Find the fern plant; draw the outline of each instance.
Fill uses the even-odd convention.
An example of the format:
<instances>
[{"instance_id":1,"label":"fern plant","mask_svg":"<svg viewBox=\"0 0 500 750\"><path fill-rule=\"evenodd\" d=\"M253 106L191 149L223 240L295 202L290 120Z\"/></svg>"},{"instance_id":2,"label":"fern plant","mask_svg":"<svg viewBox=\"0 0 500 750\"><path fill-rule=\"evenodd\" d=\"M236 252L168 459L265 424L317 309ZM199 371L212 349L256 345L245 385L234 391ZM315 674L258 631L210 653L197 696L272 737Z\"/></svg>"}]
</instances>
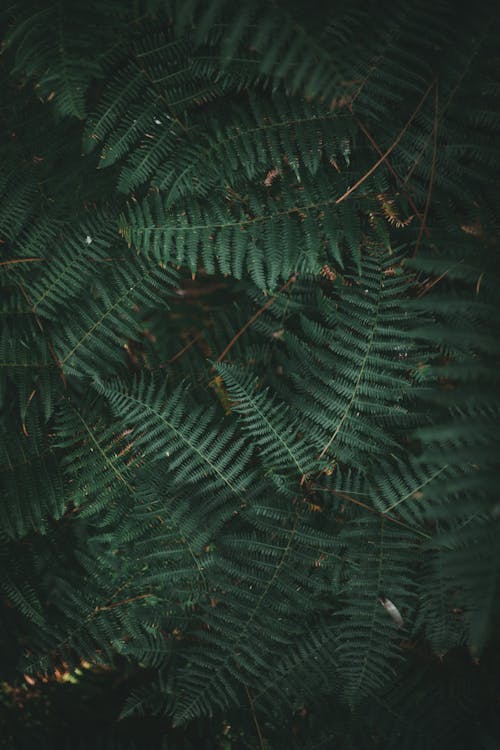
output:
<instances>
[{"instance_id":1,"label":"fern plant","mask_svg":"<svg viewBox=\"0 0 500 750\"><path fill-rule=\"evenodd\" d=\"M491 652L499 612L498 397L498 265L494 241L498 218L494 177L498 164L497 14L493 4L462 11L449 2L382 3L375 14L372 2L340 3L331 18L302 2L242 3L161 0L84 6L63 0L56 3L14 3L2 12L2 117L0 357L1 621L6 684L14 697L23 679L37 691L64 672L88 692L87 674L127 674L115 718L139 723L154 715L183 748L208 730L216 747L431 747L451 741L488 748L499 727L489 717L492 682L481 656ZM425 722L415 709L420 695L428 701ZM121 743L113 725L101 742ZM454 691L460 694L464 712L457 712Z\"/></svg>"}]
</instances>

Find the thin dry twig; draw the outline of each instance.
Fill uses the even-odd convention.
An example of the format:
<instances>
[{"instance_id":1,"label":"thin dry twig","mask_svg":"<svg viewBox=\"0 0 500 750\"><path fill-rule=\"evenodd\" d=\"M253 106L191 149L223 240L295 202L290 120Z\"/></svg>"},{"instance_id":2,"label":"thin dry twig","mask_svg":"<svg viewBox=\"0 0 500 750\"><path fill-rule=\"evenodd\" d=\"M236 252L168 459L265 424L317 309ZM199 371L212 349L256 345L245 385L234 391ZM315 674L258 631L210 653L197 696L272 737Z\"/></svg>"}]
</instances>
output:
<instances>
[{"instance_id":1,"label":"thin dry twig","mask_svg":"<svg viewBox=\"0 0 500 750\"><path fill-rule=\"evenodd\" d=\"M153 595L150 593L146 593L138 595L120 601L112 604L101 606L96 606L94 612L106 611L125 604L131 603L138 600L151 597Z\"/></svg>"},{"instance_id":2,"label":"thin dry twig","mask_svg":"<svg viewBox=\"0 0 500 750\"><path fill-rule=\"evenodd\" d=\"M423 217L405 186L404 178L400 176L387 157L386 156L385 162L389 170L401 185L403 193L407 199L410 206L427 235L429 235L429 231L425 224ZM382 150L364 124L354 115L355 120L359 128L366 136L375 150L380 156L384 156Z\"/></svg>"},{"instance_id":3,"label":"thin dry twig","mask_svg":"<svg viewBox=\"0 0 500 750\"><path fill-rule=\"evenodd\" d=\"M341 196L334 203L338 204L342 202L358 188L382 163L386 160L388 156L400 142L423 105L427 97L434 86L434 79L423 95L414 111L405 125L391 145L382 155L378 161L352 186Z\"/></svg>"},{"instance_id":4,"label":"thin dry twig","mask_svg":"<svg viewBox=\"0 0 500 750\"><path fill-rule=\"evenodd\" d=\"M188 343L164 364L160 364L158 368L163 368L171 364L181 357L185 353L202 337L203 331L199 331Z\"/></svg>"},{"instance_id":5,"label":"thin dry twig","mask_svg":"<svg viewBox=\"0 0 500 750\"><path fill-rule=\"evenodd\" d=\"M433 154L427 194L423 217L423 222L420 228L413 256L414 258L416 256L419 248L423 232L423 228L426 223L429 210L433 186L437 154L438 125L439 123L439 84L438 79L436 79L435 86L435 108L434 115L433 138Z\"/></svg>"},{"instance_id":6,"label":"thin dry twig","mask_svg":"<svg viewBox=\"0 0 500 750\"><path fill-rule=\"evenodd\" d=\"M431 540L431 536L411 526L388 514L380 511L345 493L341 491L330 488L316 487L313 485L312 490L318 490L332 493L376 515L387 520L410 530L418 535Z\"/></svg>"},{"instance_id":7,"label":"thin dry twig","mask_svg":"<svg viewBox=\"0 0 500 750\"><path fill-rule=\"evenodd\" d=\"M448 274L451 269L448 269L445 271L436 278L431 282L425 285L421 292L416 296L420 298L429 292L433 287L436 284L440 281Z\"/></svg>"},{"instance_id":8,"label":"thin dry twig","mask_svg":"<svg viewBox=\"0 0 500 750\"><path fill-rule=\"evenodd\" d=\"M251 711L258 737L259 742L259 746L261 750L265 750L264 741L263 737L257 717L254 706L253 700L251 694L250 690L245 684L245 688L247 695Z\"/></svg>"},{"instance_id":9,"label":"thin dry twig","mask_svg":"<svg viewBox=\"0 0 500 750\"><path fill-rule=\"evenodd\" d=\"M35 308L21 283L18 284L19 288L26 302L29 306L32 313L43 336L45 336L45 332L40 318L36 312ZM51 342L47 339L49 351L54 362L59 371L64 387L67 388L67 381L60 361L56 354Z\"/></svg>"},{"instance_id":10,"label":"thin dry twig","mask_svg":"<svg viewBox=\"0 0 500 750\"><path fill-rule=\"evenodd\" d=\"M40 257L32 257L28 258L20 258L2 261L0 261L0 266L4 266L16 264L45 261L47 259Z\"/></svg>"},{"instance_id":11,"label":"thin dry twig","mask_svg":"<svg viewBox=\"0 0 500 750\"><path fill-rule=\"evenodd\" d=\"M216 360L217 363L221 362L242 334L276 301L278 295L274 295L253 315L235 335L223 351ZM298 274L293 274L283 286L279 289L279 293L282 293L294 283L298 277ZM216 367L212 367L212 372Z\"/></svg>"},{"instance_id":12,"label":"thin dry twig","mask_svg":"<svg viewBox=\"0 0 500 750\"><path fill-rule=\"evenodd\" d=\"M471 63L477 51L480 47L484 38L489 31L486 25L484 31L477 39L473 49L473 51L469 58L465 67L459 77L455 85L448 96L443 106L441 106L441 117L443 117L459 88L469 69ZM405 178L405 183L408 183L416 167L426 150L432 135L431 133L425 141L420 152Z\"/></svg>"}]
</instances>

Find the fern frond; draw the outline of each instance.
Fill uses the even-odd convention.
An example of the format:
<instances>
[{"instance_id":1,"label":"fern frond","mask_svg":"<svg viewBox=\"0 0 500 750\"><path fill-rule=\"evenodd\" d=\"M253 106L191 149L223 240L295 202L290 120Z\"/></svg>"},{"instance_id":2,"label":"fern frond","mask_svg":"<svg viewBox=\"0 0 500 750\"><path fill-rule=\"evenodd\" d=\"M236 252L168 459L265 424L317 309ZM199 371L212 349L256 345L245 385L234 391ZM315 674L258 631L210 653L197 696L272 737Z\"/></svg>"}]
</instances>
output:
<instances>
[{"instance_id":1,"label":"fern frond","mask_svg":"<svg viewBox=\"0 0 500 750\"><path fill-rule=\"evenodd\" d=\"M151 262L144 264L130 257L128 264L122 265L119 261L112 264L112 270L106 274L105 280L97 279L93 298L87 300L86 305L79 305L78 317L65 313L54 339L54 346L62 371L68 374L80 375L94 373L97 362L106 362L109 369L124 364L124 354L129 340L137 340L141 331L141 317L147 309L154 306L167 307L167 301L172 292L175 275L173 271Z\"/></svg>"},{"instance_id":2,"label":"fern frond","mask_svg":"<svg viewBox=\"0 0 500 750\"><path fill-rule=\"evenodd\" d=\"M381 597L390 597L405 619L411 617L415 599L415 586L412 576L414 553L411 549L411 539L407 533L393 530L385 519L380 519L375 523L367 520L347 527L343 535L345 542L352 533L357 538L359 529L364 527L367 539L363 542L363 549L357 550L357 558L361 565L360 569L353 572L346 586L345 602L338 614L340 621L338 632L340 642L337 648L338 670L345 683L344 694L350 705L356 704L365 695L378 692L394 678L396 663L403 658L397 643L397 627L379 601Z\"/></svg>"},{"instance_id":3,"label":"fern frond","mask_svg":"<svg viewBox=\"0 0 500 750\"><path fill-rule=\"evenodd\" d=\"M398 261L389 255L374 255L365 257L361 278L353 277L349 285L338 287L338 298L322 299L323 319L319 325L302 316L300 337L295 334L286 338L290 352L284 364L285 371L293 372L291 361L296 359L299 351L303 352L299 373L292 375L297 393L292 402L302 415L309 435L313 436L322 457L332 453L338 460L363 466L362 456L379 450L384 446L395 445L393 429L407 421L407 410L404 400L410 389L409 374L416 346L409 332L410 319L400 306L409 284L408 278L398 273L392 275L393 263Z\"/></svg>"},{"instance_id":4,"label":"fern frond","mask_svg":"<svg viewBox=\"0 0 500 750\"><path fill-rule=\"evenodd\" d=\"M46 422L53 413L55 400L60 392L60 378L49 339L42 337L35 318L27 308L26 301L21 297L24 308L1 316L0 327L0 403L7 414L15 403L18 408L18 427L24 423L29 410L38 407Z\"/></svg>"},{"instance_id":5,"label":"fern frond","mask_svg":"<svg viewBox=\"0 0 500 750\"><path fill-rule=\"evenodd\" d=\"M267 101L250 94L238 104L228 107L225 102L221 112L213 106L210 110L210 118L204 128L198 120L186 136L185 161L180 166L178 155L171 153L155 172L141 174L142 182L150 175L153 184L167 193L169 206L179 198L193 193L204 196L208 195L211 189L221 189L227 184L236 189L245 181L258 179L268 187L288 168L300 178L301 170L315 175L320 167L334 162L339 170L346 164L342 144L349 136L349 121L321 106L277 95ZM138 184L135 179L131 186Z\"/></svg>"},{"instance_id":6,"label":"fern frond","mask_svg":"<svg viewBox=\"0 0 500 750\"><path fill-rule=\"evenodd\" d=\"M287 406L274 400L268 390L257 391L251 377L242 375L234 368L220 363L217 368L229 393L232 402L231 410L241 415L241 420L254 445L258 446L259 458L266 473L273 471L286 474L292 472L298 480L311 470L316 460L313 449L305 439L299 437L301 429L299 422L289 418Z\"/></svg>"},{"instance_id":7,"label":"fern frond","mask_svg":"<svg viewBox=\"0 0 500 750\"><path fill-rule=\"evenodd\" d=\"M78 509L79 518L94 518L98 513L103 516L102 525L110 524L112 518L115 524L123 516L134 493L132 470L134 459L133 444L123 432L117 434L114 428L98 422L92 412L88 414L74 406L70 401L66 400L59 409L56 420L57 438L56 447L65 451L62 465L69 489L69 497L74 507Z\"/></svg>"},{"instance_id":8,"label":"fern frond","mask_svg":"<svg viewBox=\"0 0 500 750\"><path fill-rule=\"evenodd\" d=\"M48 101L53 101L59 114L73 116L83 120L86 112L86 97L88 89L93 80L103 74L96 51L96 46L110 44L106 28L112 13L115 23L120 17L120 6L114 2L112 10L97 1L83 9L80 5L69 0L63 2L26 4L16 2L9 10L9 25L5 40L6 48L15 50L13 73L37 80L38 94Z\"/></svg>"},{"instance_id":9,"label":"fern frond","mask_svg":"<svg viewBox=\"0 0 500 750\"><path fill-rule=\"evenodd\" d=\"M275 86L284 79L293 91L301 90L307 96L320 96L330 103L345 89L342 60L319 41L303 20L286 11L283 7L269 6L263 3L244 3L237 8L230 8L225 1L213 3L209 8L202 8L199 0L193 0L180 6L176 2L174 13L179 30L183 30L194 24L194 38L200 44L209 40L214 43L214 27L222 37L219 58L212 62L214 70L224 71L224 66L238 60L242 50L253 50L256 54L257 60L256 71L270 78ZM347 14L345 29L354 20L355 14ZM226 32L221 35L219 29ZM254 73L254 84L257 77Z\"/></svg>"},{"instance_id":10,"label":"fern frond","mask_svg":"<svg viewBox=\"0 0 500 750\"><path fill-rule=\"evenodd\" d=\"M68 303L68 299L80 296L95 273L92 263L104 262L113 240L113 235L109 227L103 226L105 220L92 217L91 221L63 235L60 239L57 248L52 251L50 261L39 276L30 286L30 300L33 312L45 317L55 319Z\"/></svg>"},{"instance_id":11,"label":"fern frond","mask_svg":"<svg viewBox=\"0 0 500 750\"><path fill-rule=\"evenodd\" d=\"M136 448L146 458L167 461L176 483L181 486L187 483L205 482L205 491L221 493L228 498L241 497L251 477L243 477L252 451L251 447L245 447L241 438L237 438L234 425L219 431L214 424L215 410L197 407L187 410L183 397L185 392L181 385L168 397L165 383L161 385L153 380L141 379L130 388L117 383L99 386L116 415L123 419L125 424L134 430L133 437Z\"/></svg>"},{"instance_id":12,"label":"fern frond","mask_svg":"<svg viewBox=\"0 0 500 750\"><path fill-rule=\"evenodd\" d=\"M9 440L2 439L0 447L0 472L3 491L0 518L1 526L4 534L12 538L22 538L31 531L46 532L51 519L57 520L63 515L68 500L63 485L56 455L36 421L32 419L29 423L29 434L23 434L19 424L15 430L11 424L8 431Z\"/></svg>"},{"instance_id":13,"label":"fern frond","mask_svg":"<svg viewBox=\"0 0 500 750\"><path fill-rule=\"evenodd\" d=\"M120 230L127 241L137 247L140 251L161 261L187 265L194 273L202 262L208 273L219 272L241 278L247 272L254 282L263 289L273 289L278 279L285 279L294 271L317 273L330 256L342 263L343 233L335 219L338 214L335 208L336 198L331 196L335 184L328 178L308 179L298 184L284 184L278 199L272 197L264 186L256 187L244 196L233 196L230 190L225 199L210 197L203 202L190 200L176 204L176 212L156 192L141 204L128 207L128 215L120 219ZM348 250L359 247L360 238L359 227L352 227L346 222ZM342 228L344 211L339 221Z\"/></svg>"}]
</instances>

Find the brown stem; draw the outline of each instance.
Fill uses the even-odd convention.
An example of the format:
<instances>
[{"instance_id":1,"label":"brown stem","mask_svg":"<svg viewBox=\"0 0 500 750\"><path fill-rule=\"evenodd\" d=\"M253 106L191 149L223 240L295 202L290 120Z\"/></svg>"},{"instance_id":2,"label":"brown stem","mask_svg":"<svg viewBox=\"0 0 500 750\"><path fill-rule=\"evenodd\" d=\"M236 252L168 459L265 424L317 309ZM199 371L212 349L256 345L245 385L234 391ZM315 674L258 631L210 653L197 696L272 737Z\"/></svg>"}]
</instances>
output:
<instances>
[{"instance_id":1,"label":"brown stem","mask_svg":"<svg viewBox=\"0 0 500 750\"><path fill-rule=\"evenodd\" d=\"M429 210L433 186L437 154L438 122L439 124L439 87L438 80L436 80L435 87L435 107L434 116L433 139L433 154L426 201L423 217L423 221L418 235L413 258L417 255L423 233L423 229L426 223Z\"/></svg>"},{"instance_id":2,"label":"brown stem","mask_svg":"<svg viewBox=\"0 0 500 750\"><path fill-rule=\"evenodd\" d=\"M217 359L217 363L222 361L241 335L268 309L277 299L277 295L274 295L253 315L235 335ZM293 274L284 285L280 288L279 293L283 292L297 280L299 274ZM211 367L212 372L216 367Z\"/></svg>"},{"instance_id":3,"label":"brown stem","mask_svg":"<svg viewBox=\"0 0 500 750\"><path fill-rule=\"evenodd\" d=\"M113 604L102 606L97 606L94 611L97 612L110 610L116 607L126 604L131 603L138 600L150 597L153 595L150 593L145 593L139 595L122 600Z\"/></svg>"},{"instance_id":4,"label":"brown stem","mask_svg":"<svg viewBox=\"0 0 500 750\"><path fill-rule=\"evenodd\" d=\"M8 260L4 261L0 261L0 266L15 264L34 262L41 261L45 261L45 258L39 257L34 257L30 258L21 258Z\"/></svg>"},{"instance_id":5,"label":"brown stem","mask_svg":"<svg viewBox=\"0 0 500 750\"><path fill-rule=\"evenodd\" d=\"M431 539L429 535L410 526L388 514L384 513L341 491L329 488L311 486L313 490L315 489L332 493L337 495L350 502L359 506L368 511L377 515L382 518L408 529L417 534L426 538Z\"/></svg>"},{"instance_id":6,"label":"brown stem","mask_svg":"<svg viewBox=\"0 0 500 750\"><path fill-rule=\"evenodd\" d=\"M424 94L407 122L389 148L385 151L377 162L351 187L339 198L334 203L338 204L342 202L358 188L387 158L387 157L399 143L423 105L429 93L432 89L434 85L434 80L429 86Z\"/></svg>"},{"instance_id":7,"label":"brown stem","mask_svg":"<svg viewBox=\"0 0 500 750\"><path fill-rule=\"evenodd\" d=\"M406 189L404 179L398 173L392 165L388 158L385 158L386 165L397 181L401 184L403 193L407 199L410 206L414 213L417 217L427 235L429 235L429 231L422 216L408 191ZM382 156L383 152L371 134L361 121L354 115L356 122L361 130L366 136L378 154Z\"/></svg>"},{"instance_id":8,"label":"brown stem","mask_svg":"<svg viewBox=\"0 0 500 750\"><path fill-rule=\"evenodd\" d=\"M186 352L199 340L203 333L203 331L199 331L194 338L190 341L180 350L164 364L160 364L158 368L163 368L170 364L174 363L178 359Z\"/></svg>"},{"instance_id":9,"label":"brown stem","mask_svg":"<svg viewBox=\"0 0 500 750\"><path fill-rule=\"evenodd\" d=\"M264 741L263 737L257 717L255 710L253 701L251 693L248 687L245 684L245 688L247 695L251 711L258 737L260 750L265 750Z\"/></svg>"},{"instance_id":10,"label":"brown stem","mask_svg":"<svg viewBox=\"0 0 500 750\"><path fill-rule=\"evenodd\" d=\"M26 302L29 306L31 311L34 316L41 333L45 336L43 325L29 297L24 289L23 285L19 282L19 287L22 294ZM47 344L52 358L58 369L60 373L61 378L65 388L67 384L64 372L63 373L62 365L56 354L51 342L47 338Z\"/></svg>"}]
</instances>

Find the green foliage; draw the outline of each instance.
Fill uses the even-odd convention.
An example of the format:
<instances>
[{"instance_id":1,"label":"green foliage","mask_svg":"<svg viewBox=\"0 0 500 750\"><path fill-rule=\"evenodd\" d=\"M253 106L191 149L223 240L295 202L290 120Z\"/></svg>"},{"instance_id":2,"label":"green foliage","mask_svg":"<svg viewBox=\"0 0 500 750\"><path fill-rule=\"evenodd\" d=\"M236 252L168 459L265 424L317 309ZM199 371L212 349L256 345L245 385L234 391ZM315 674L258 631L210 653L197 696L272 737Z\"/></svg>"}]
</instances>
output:
<instances>
[{"instance_id":1,"label":"green foliage","mask_svg":"<svg viewBox=\"0 0 500 750\"><path fill-rule=\"evenodd\" d=\"M373 748L494 747L499 735L493 672L499 596L500 506L498 502L499 344L496 172L498 168L498 16L491 2L471 10L446 2L338 3L329 16L305 3L150 0L125 4L15 2L3 11L0 210L0 475L3 487L0 514L0 647L4 669L5 738L19 746L81 741L81 747L133 747L135 737L171 748ZM113 692L108 716L83 733L77 719L59 729L38 717L67 713L64 704L96 706ZM21 728L16 707L31 700L34 725Z\"/></svg>"}]
</instances>

